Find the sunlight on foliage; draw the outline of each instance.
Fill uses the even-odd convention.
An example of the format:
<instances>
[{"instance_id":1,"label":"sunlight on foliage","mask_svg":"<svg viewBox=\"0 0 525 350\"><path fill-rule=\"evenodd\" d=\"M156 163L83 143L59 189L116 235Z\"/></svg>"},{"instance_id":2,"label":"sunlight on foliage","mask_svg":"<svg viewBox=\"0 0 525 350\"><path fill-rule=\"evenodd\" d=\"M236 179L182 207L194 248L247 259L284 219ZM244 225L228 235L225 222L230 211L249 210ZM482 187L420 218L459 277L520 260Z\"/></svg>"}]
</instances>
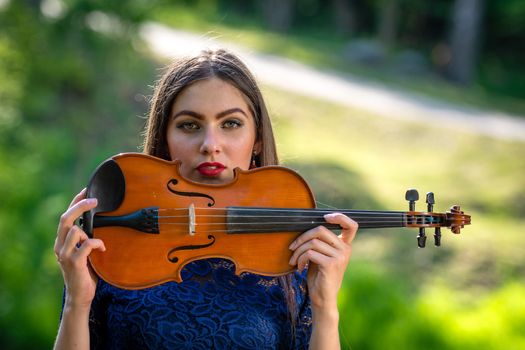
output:
<instances>
[{"instance_id":1,"label":"sunlight on foliage","mask_svg":"<svg viewBox=\"0 0 525 350\"><path fill-rule=\"evenodd\" d=\"M442 212L458 203L473 219L459 236L443 229L443 247L431 247L432 231L428 230L427 249L417 249L414 229L360 230L353 246L353 254L339 299L341 340L344 349L525 349L525 255L523 251L523 228L525 224L525 143L483 137L450 125L431 125L378 117L361 110L344 107L263 86L275 127L281 161L304 176L313 189L320 206L355 209L408 210L404 195L406 188L418 188L422 197L429 191L436 192L436 211ZM91 172L101 161L118 152L138 150L150 87L157 78L159 62L145 56L147 49L134 35L132 24L146 18L151 2L138 1L70 2L55 18L47 7L42 17L37 2L0 2L0 234L0 336L5 349L50 348L56 335L62 298L62 278L52 250L58 219L75 193L85 186ZM216 22L217 1L199 1L199 12L185 8L167 13L152 12L163 21L249 45L262 52L283 54L317 66L336 67L332 54L342 48L340 39L324 40L310 32L287 35L261 30L256 23L243 23L242 27L235 27L237 19L225 15ZM125 26L118 39L92 21L114 17ZM471 91L449 87L442 94L468 100ZM444 85L415 81L416 89L440 90ZM513 23L520 24L518 15L525 9L514 0ZM424 211L425 203L421 199L416 207ZM473 96L479 102L486 95Z\"/></svg>"},{"instance_id":2,"label":"sunlight on foliage","mask_svg":"<svg viewBox=\"0 0 525 350\"><path fill-rule=\"evenodd\" d=\"M357 209L405 210L404 190L411 187L436 193L436 210L445 211L453 204L461 204L463 209L473 216L473 224L466 227L458 237L443 229L443 248L432 247L430 236L425 250L415 248L415 232L407 230L360 231L354 245L354 252L340 300L341 310L341 342L347 349L479 349L519 348L524 341L523 317L525 313L521 296L525 286L514 282L525 277L525 260L521 243L523 207L517 197L522 198L525 184L521 174L525 173L525 144L491 139L464 131L387 119L265 87L265 92L269 99L282 159L309 179L320 202L330 205L348 204ZM326 182L319 178L324 173L320 167L329 168ZM307 169L315 167L320 176L313 176ZM422 200L417 206L423 210L426 204ZM347 203L338 197L352 198ZM335 184L347 184L339 189Z\"/></svg>"}]
</instances>

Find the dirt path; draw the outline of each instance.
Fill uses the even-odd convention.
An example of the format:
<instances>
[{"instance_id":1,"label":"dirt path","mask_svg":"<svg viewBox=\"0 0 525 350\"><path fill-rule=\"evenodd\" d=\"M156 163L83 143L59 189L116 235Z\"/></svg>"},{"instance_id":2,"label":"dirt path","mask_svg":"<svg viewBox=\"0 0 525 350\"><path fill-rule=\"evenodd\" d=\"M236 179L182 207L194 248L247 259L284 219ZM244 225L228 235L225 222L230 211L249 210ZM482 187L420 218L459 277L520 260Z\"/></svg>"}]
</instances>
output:
<instances>
[{"instance_id":1,"label":"dirt path","mask_svg":"<svg viewBox=\"0 0 525 350\"><path fill-rule=\"evenodd\" d=\"M403 91L395 91L384 86L333 72L320 71L294 61L274 56L263 55L229 43L222 42L210 36L201 36L155 24L146 24L141 31L142 37L147 41L154 52L164 57L174 57L196 53L204 48L217 47L224 47L238 54L254 73L259 81L285 90L372 112L385 117L416 121L435 124L456 129L462 129L497 138L525 141L525 117L521 118L496 111L487 111L459 106Z\"/></svg>"}]
</instances>

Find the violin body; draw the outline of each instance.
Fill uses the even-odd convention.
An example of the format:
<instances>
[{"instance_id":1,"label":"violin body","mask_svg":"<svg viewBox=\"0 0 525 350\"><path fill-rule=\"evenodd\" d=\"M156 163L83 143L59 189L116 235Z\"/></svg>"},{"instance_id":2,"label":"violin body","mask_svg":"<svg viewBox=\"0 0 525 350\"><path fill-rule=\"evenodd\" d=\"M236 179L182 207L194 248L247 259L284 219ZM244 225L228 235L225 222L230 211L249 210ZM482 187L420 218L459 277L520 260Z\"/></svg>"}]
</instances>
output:
<instances>
[{"instance_id":1,"label":"violin body","mask_svg":"<svg viewBox=\"0 0 525 350\"><path fill-rule=\"evenodd\" d=\"M181 269L191 261L208 258L224 258L234 262L236 274L247 272L272 276L284 275L296 269L288 264L293 252L287 249L299 234L320 225L336 231L340 227L325 222L324 215L335 210L316 209L314 197L305 180L292 170L279 166L268 166L245 171L235 168L233 181L219 185L197 183L182 177L179 172L180 163L138 153L122 153L107 160L96 169L87 188L87 198L98 198L98 206L82 216L82 227L89 237L102 239L106 248L105 252L94 250L89 257L92 268L102 279L115 286L127 289L140 289L172 281L181 282ZM410 204L408 212L392 211L337 210L355 220L360 228L419 227L418 246L425 247L425 228L435 228L435 246L441 245L441 227L448 227L456 234L471 221L470 216L463 213L457 205L445 213L433 213L434 195L427 192L427 211L415 211L415 202L420 197L414 189L407 191L406 198Z\"/></svg>"},{"instance_id":2,"label":"violin body","mask_svg":"<svg viewBox=\"0 0 525 350\"><path fill-rule=\"evenodd\" d=\"M240 235L226 233L225 208L229 206L253 207L312 208L316 205L313 195L306 183L298 174L284 167L276 166L246 170L235 169L235 177L229 184L213 185L196 183L182 177L179 173L179 163L136 153L126 153L115 156L101 165L94 175L88 188L87 197L98 197L100 207L105 208L104 196L114 196L115 188L124 186L122 201L114 211L87 213L93 215L118 217L139 211L144 208L158 208L158 233L149 233L124 226L86 227L86 222L92 222L91 218L84 218L84 230L92 237L102 239L106 248L106 252L94 251L90 254L90 263L97 274L106 281L121 288L134 289L149 287L169 281L181 281L181 269L189 262L200 259L213 257L229 259L235 263L237 275L245 271L265 275L283 275L295 269L287 263L293 253L287 248L300 232L281 232L277 234L254 233L243 235L241 244ZM190 232L190 207L195 207L194 232ZM114 169L102 179L97 179L97 175L103 167Z\"/></svg>"}]
</instances>

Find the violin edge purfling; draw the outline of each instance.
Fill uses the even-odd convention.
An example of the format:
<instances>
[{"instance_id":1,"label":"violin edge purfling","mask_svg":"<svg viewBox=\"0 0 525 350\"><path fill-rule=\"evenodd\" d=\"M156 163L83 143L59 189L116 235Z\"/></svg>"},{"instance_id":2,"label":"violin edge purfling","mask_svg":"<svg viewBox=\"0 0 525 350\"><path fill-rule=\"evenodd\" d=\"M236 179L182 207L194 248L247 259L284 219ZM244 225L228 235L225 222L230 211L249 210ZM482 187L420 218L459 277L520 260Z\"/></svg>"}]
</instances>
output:
<instances>
[{"instance_id":1,"label":"violin edge purfling","mask_svg":"<svg viewBox=\"0 0 525 350\"><path fill-rule=\"evenodd\" d=\"M415 212L416 191L410 189L406 196L410 203L408 212L392 211L316 209L312 191L304 179L294 171L282 166L270 166L247 170L235 169L233 181L223 184L201 184L182 177L179 172L180 162L165 160L140 153L121 153L110 158L97 167L88 184L87 197L98 198L98 206L83 215L82 226L89 237L103 239L107 252L93 251L89 259L94 271L110 284L127 289L140 289L172 281L181 282L181 269L191 261L215 257L229 259L235 264L237 274L248 272L272 276L287 274L295 269L288 264L292 252L287 247L300 233L322 224L336 230L324 221L323 215L330 212L341 212L357 221L360 228L419 227L418 246L424 247L426 238L424 230L430 227L436 228L435 243L441 245L441 227L448 227L456 234L472 219L455 205L446 213L433 213L434 196L427 194L427 212Z\"/></svg>"}]
</instances>

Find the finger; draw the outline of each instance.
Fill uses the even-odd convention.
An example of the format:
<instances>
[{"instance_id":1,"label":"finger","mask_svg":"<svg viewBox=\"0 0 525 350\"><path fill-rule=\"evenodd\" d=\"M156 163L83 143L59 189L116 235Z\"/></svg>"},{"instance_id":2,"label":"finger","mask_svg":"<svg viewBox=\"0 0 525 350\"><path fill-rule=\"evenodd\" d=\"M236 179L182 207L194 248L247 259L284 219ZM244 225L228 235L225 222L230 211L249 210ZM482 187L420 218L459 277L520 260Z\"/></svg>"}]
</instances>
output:
<instances>
[{"instance_id":1,"label":"finger","mask_svg":"<svg viewBox=\"0 0 525 350\"><path fill-rule=\"evenodd\" d=\"M331 213L324 216L324 217L327 222L331 224L338 224L342 229L341 234L341 238L346 244L351 244L356 235L358 228L358 223L347 216L341 213Z\"/></svg>"},{"instance_id":2,"label":"finger","mask_svg":"<svg viewBox=\"0 0 525 350\"><path fill-rule=\"evenodd\" d=\"M85 198L87 199L82 199L78 202L69 207L67 211L61 216L60 224L70 228L74 224L75 220L79 217L85 212L95 208L98 202L96 198Z\"/></svg>"},{"instance_id":3,"label":"finger","mask_svg":"<svg viewBox=\"0 0 525 350\"><path fill-rule=\"evenodd\" d=\"M79 259L86 258L90 254L93 249L99 249L104 252L106 248L102 240L98 239L90 239L85 232L78 227L79 226L74 226L69 233L60 253L57 257L59 262L64 262L68 260L73 262Z\"/></svg>"},{"instance_id":4,"label":"finger","mask_svg":"<svg viewBox=\"0 0 525 350\"><path fill-rule=\"evenodd\" d=\"M326 256L334 256L338 254L338 249L326 242L318 238L314 238L300 245L295 249L293 254L289 262L292 266L298 263L297 261L299 257L309 250L312 250L320 253Z\"/></svg>"},{"instance_id":5,"label":"finger","mask_svg":"<svg viewBox=\"0 0 525 350\"><path fill-rule=\"evenodd\" d=\"M307 231L302 234L298 237L290 244L289 249L294 250L299 246L310 240L317 238L322 240L335 247L339 245L340 241L334 233L323 226L319 226L315 228Z\"/></svg>"},{"instance_id":6,"label":"finger","mask_svg":"<svg viewBox=\"0 0 525 350\"><path fill-rule=\"evenodd\" d=\"M321 266L328 264L330 259L329 257L319 252L313 250L309 250L302 254L298 257L297 266L298 271L301 272L311 263L314 263Z\"/></svg>"},{"instance_id":7,"label":"finger","mask_svg":"<svg viewBox=\"0 0 525 350\"><path fill-rule=\"evenodd\" d=\"M105 246L102 240L98 239L87 239L81 244L80 248L76 251L75 255L74 260L85 261L91 253L94 250L98 250L102 251L102 252L106 250Z\"/></svg>"},{"instance_id":8,"label":"finger","mask_svg":"<svg viewBox=\"0 0 525 350\"><path fill-rule=\"evenodd\" d=\"M77 226L73 226L68 233L65 240L61 250L59 254L59 261L65 261L77 250L77 245L84 241L88 239L87 235Z\"/></svg>"},{"instance_id":9,"label":"finger","mask_svg":"<svg viewBox=\"0 0 525 350\"><path fill-rule=\"evenodd\" d=\"M57 236L54 249L57 260L61 263L65 261L73 250L70 246L74 247L80 240L80 232L81 230L77 227L72 227L67 232L64 238L61 239Z\"/></svg>"},{"instance_id":10,"label":"finger","mask_svg":"<svg viewBox=\"0 0 525 350\"><path fill-rule=\"evenodd\" d=\"M87 188L84 188L75 196L68 207L69 208L73 206L73 205L77 203L81 200L85 198L87 190Z\"/></svg>"},{"instance_id":11,"label":"finger","mask_svg":"<svg viewBox=\"0 0 525 350\"><path fill-rule=\"evenodd\" d=\"M66 213L61 216L59 225L57 231L57 236L55 240L54 251L57 259L63 243L65 233L66 235L70 228L61 223L67 224L67 219L64 217ZM81 200L85 198L86 193L87 189L85 188L75 196L67 208L69 209Z\"/></svg>"},{"instance_id":12,"label":"finger","mask_svg":"<svg viewBox=\"0 0 525 350\"><path fill-rule=\"evenodd\" d=\"M78 202L75 203L61 216L59 225L57 231L57 241L59 245L63 243L66 236L69 231L73 226L75 221L79 217L85 212L90 210L96 207L97 203L97 198L89 198L87 199L82 199Z\"/></svg>"}]
</instances>

